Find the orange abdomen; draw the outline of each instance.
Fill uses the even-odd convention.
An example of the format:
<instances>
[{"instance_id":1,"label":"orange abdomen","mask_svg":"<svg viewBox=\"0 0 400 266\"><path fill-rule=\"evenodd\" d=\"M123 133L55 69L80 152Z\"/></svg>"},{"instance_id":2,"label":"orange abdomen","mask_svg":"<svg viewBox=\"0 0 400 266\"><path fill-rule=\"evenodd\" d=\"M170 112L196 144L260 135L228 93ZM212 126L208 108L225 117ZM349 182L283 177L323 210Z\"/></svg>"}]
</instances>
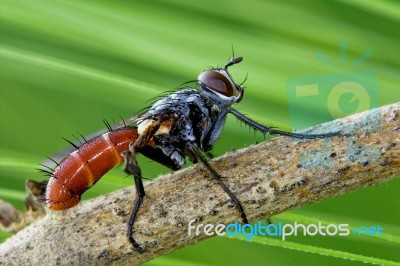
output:
<instances>
[{"instance_id":1,"label":"orange abdomen","mask_svg":"<svg viewBox=\"0 0 400 266\"><path fill-rule=\"evenodd\" d=\"M137 127L125 127L123 128L108 132L97 137L84 144L61 161L59 165L54 170L49 180L46 191L46 201L49 208L53 210L62 210L70 208L78 204L83 193L95 183L107 172L116 165L122 162L121 152L129 149L129 144L138 138Z\"/></svg>"}]
</instances>

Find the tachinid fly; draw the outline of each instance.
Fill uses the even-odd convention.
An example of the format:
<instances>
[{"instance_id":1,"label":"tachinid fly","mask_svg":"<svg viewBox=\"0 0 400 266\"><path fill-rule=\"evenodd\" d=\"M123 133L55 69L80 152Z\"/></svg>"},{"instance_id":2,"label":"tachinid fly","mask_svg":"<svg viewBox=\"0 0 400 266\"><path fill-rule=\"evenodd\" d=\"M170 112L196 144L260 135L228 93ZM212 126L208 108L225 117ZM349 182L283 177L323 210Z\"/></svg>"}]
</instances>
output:
<instances>
[{"instance_id":1,"label":"tachinid fly","mask_svg":"<svg viewBox=\"0 0 400 266\"><path fill-rule=\"evenodd\" d=\"M81 195L114 166L125 160L124 171L134 177L137 193L137 197L128 224L127 233L129 241L137 251L143 252L144 248L136 242L133 236L133 226L145 194L140 167L138 166L136 158L139 153L174 170L178 170L184 165L186 156L194 163L201 162L208 170L210 174L219 184L229 196L239 213L243 223L248 223L247 217L239 199L232 193L222 180L220 176L207 161L203 155L211 150L221 133L227 115L231 114L252 128L265 134L283 135L296 138L309 139L336 136L338 132L325 134L307 135L282 131L260 124L242 114L230 106L243 100L244 88L241 84L236 84L227 69L242 61L242 57L234 57L222 68L216 68L202 72L198 77L197 88L185 88L172 93L156 102L143 114L138 116L131 125L112 130L109 126L109 131L83 144L61 161L52 172L49 172L50 176L46 192L46 201L49 208L53 210L63 210L74 206L79 203Z\"/></svg>"}]
</instances>

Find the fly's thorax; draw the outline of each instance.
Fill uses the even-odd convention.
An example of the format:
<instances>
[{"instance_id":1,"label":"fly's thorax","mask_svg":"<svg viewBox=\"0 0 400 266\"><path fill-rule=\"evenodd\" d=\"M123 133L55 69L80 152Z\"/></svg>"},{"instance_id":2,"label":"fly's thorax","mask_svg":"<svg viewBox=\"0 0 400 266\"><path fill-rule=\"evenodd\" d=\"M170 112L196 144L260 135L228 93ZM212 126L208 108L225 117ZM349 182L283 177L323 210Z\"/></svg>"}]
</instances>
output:
<instances>
[{"instance_id":1,"label":"fly's thorax","mask_svg":"<svg viewBox=\"0 0 400 266\"><path fill-rule=\"evenodd\" d=\"M155 102L152 106L149 111L152 112L156 112L161 109L170 109L171 107L175 107L186 103L192 101L194 101L196 97L198 97L199 92L195 89L184 89L177 91Z\"/></svg>"},{"instance_id":2,"label":"fly's thorax","mask_svg":"<svg viewBox=\"0 0 400 266\"><path fill-rule=\"evenodd\" d=\"M213 113L220 113L221 112L221 108L220 105L217 104L213 104L211 107L212 114Z\"/></svg>"},{"instance_id":3,"label":"fly's thorax","mask_svg":"<svg viewBox=\"0 0 400 266\"><path fill-rule=\"evenodd\" d=\"M173 125L173 119L166 119L160 123L160 125L158 129L154 134L155 135L165 134L169 134ZM144 120L138 124L138 131L139 135L141 135L145 133L148 129L153 127L158 123L157 120L151 119L146 119Z\"/></svg>"}]
</instances>

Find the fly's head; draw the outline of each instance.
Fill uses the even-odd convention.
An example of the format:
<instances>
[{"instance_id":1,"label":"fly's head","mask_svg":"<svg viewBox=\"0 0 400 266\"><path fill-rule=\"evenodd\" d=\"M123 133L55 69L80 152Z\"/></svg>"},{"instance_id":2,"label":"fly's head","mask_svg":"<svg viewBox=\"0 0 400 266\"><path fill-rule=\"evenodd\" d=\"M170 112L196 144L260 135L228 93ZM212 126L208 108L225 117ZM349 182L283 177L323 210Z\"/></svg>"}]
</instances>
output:
<instances>
[{"instance_id":1,"label":"fly's head","mask_svg":"<svg viewBox=\"0 0 400 266\"><path fill-rule=\"evenodd\" d=\"M223 68L218 68L202 72L198 77L198 83L200 87L202 95L203 95L214 103L226 106L230 106L234 103L240 102L243 97L244 89L242 84L236 84L231 76L228 71L228 67L241 62L244 59L241 57L235 57L230 60Z\"/></svg>"}]
</instances>

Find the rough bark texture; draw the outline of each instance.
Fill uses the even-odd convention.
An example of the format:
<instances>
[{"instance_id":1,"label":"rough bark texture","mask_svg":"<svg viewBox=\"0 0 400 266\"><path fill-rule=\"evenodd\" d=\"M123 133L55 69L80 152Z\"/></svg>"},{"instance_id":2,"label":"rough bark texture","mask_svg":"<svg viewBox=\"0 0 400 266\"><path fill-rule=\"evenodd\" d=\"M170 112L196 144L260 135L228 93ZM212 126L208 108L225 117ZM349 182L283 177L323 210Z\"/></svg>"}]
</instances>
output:
<instances>
[{"instance_id":1,"label":"rough bark texture","mask_svg":"<svg viewBox=\"0 0 400 266\"><path fill-rule=\"evenodd\" d=\"M77 207L61 212L51 212L24 229L0 245L0 265L44 265L67 264L95 265L112 263L125 264L137 264L206 238L206 236L188 236L187 224L190 220L196 219L198 223L227 224L238 220L238 212L233 206L224 192L211 178L203 166L198 165L188 169L164 176L146 184L146 197L135 226L135 239L146 248L146 252L140 255L131 248L126 236L126 225L135 197L135 189L131 187L81 203ZM212 161L212 165L224 177L224 181L241 201L250 220L261 219L367 186L376 184L400 176L400 102L377 109L314 127L310 132L329 132L341 130L345 136L305 141L282 137L257 145L227 154Z\"/></svg>"}]
</instances>

